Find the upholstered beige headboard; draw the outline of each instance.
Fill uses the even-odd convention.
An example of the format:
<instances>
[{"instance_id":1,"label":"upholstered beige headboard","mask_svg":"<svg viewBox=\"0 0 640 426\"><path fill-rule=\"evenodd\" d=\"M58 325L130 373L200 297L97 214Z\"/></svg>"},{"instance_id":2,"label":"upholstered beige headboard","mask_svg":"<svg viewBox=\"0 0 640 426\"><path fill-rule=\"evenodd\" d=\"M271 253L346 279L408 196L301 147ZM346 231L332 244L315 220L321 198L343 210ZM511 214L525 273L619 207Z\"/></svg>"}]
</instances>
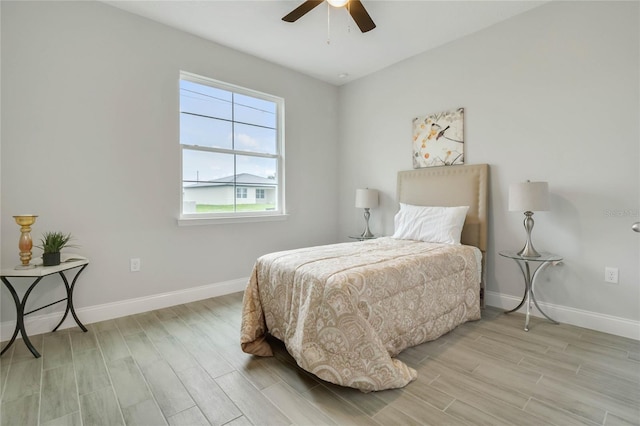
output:
<instances>
[{"instance_id":1,"label":"upholstered beige headboard","mask_svg":"<svg viewBox=\"0 0 640 426\"><path fill-rule=\"evenodd\" d=\"M478 247L484 253L486 252L487 236L488 165L484 164L472 165L445 166L402 171L398 172L397 191L398 201L402 203L425 206L469 206L461 238L461 243Z\"/></svg>"},{"instance_id":2,"label":"upholstered beige headboard","mask_svg":"<svg viewBox=\"0 0 640 426\"><path fill-rule=\"evenodd\" d=\"M397 189L398 201L407 204L426 206L469 206L461 237L461 243L478 247L482 253L482 271L480 295L482 308L484 306L485 268L485 262L487 246L488 196L488 164L479 164L477 165L469 165L447 166L402 171L398 172Z\"/></svg>"}]
</instances>

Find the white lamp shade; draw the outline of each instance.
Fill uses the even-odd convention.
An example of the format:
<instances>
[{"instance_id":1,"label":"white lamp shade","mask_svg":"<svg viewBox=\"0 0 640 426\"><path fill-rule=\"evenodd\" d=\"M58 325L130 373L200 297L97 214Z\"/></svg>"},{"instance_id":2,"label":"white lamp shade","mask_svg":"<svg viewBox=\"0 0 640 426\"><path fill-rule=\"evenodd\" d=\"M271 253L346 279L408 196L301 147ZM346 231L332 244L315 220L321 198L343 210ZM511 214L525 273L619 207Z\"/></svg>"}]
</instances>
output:
<instances>
[{"instance_id":1,"label":"white lamp shade","mask_svg":"<svg viewBox=\"0 0 640 426\"><path fill-rule=\"evenodd\" d=\"M372 208L378 206L378 191L373 189L356 189L356 195L355 208Z\"/></svg>"},{"instance_id":2,"label":"white lamp shade","mask_svg":"<svg viewBox=\"0 0 640 426\"><path fill-rule=\"evenodd\" d=\"M545 211L549 210L549 199L548 182L528 182L523 182L511 184L509 190L509 211Z\"/></svg>"}]
</instances>

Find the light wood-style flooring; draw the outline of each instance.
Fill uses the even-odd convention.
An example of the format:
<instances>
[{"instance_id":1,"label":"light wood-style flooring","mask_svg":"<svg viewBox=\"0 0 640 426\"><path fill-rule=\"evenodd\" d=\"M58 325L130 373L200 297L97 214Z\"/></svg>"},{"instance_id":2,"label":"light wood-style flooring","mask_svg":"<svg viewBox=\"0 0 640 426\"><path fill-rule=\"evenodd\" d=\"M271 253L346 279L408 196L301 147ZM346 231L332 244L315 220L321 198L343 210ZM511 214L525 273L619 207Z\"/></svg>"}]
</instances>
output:
<instances>
[{"instance_id":1,"label":"light wood-style flooring","mask_svg":"<svg viewBox=\"0 0 640 426\"><path fill-rule=\"evenodd\" d=\"M563 324L556 325L534 317L529 332L523 332L524 318L519 314L506 315L494 309L484 309L482 320L465 324L439 339L404 351L398 358L419 371L418 379L402 389L365 394L359 391L322 382L298 368L280 343L274 342L276 357L256 358L242 353L238 345L242 293L238 293L89 325L87 334L75 328L37 336L32 339L43 356L35 360L20 339L0 360L1 425L214 425L479 425L640 425L640 342Z\"/></svg>"}]
</instances>

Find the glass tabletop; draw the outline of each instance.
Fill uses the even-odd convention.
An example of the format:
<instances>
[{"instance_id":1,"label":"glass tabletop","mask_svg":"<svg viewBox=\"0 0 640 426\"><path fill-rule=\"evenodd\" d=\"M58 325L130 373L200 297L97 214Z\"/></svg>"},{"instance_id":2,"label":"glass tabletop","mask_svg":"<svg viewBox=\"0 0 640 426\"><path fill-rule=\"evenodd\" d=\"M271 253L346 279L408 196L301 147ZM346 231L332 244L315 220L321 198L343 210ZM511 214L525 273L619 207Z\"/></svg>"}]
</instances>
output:
<instances>
[{"instance_id":1,"label":"glass tabletop","mask_svg":"<svg viewBox=\"0 0 640 426\"><path fill-rule=\"evenodd\" d=\"M527 257L519 255L517 251L500 251L499 253L501 256L517 260L521 260L541 262L556 261L562 261L563 257L552 253L546 252L540 252L540 257Z\"/></svg>"}]
</instances>

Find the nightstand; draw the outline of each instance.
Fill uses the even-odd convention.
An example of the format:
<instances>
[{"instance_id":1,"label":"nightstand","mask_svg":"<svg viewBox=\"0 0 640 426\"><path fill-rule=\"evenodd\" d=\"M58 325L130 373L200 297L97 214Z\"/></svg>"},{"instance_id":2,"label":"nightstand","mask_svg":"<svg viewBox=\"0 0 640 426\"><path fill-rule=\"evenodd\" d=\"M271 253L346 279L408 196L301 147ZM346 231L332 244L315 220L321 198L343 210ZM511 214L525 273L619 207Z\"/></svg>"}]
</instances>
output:
<instances>
[{"instance_id":1,"label":"nightstand","mask_svg":"<svg viewBox=\"0 0 640 426\"><path fill-rule=\"evenodd\" d=\"M555 324L560 324L544 312L540 307L535 297L535 279L539 272L551 264L563 261L561 256L546 252L541 252L539 257L525 257L521 256L515 251L500 251L500 256L512 259L518 264L523 275L525 286L525 290L523 298L516 308L505 312L507 314L517 311L526 301L526 317L524 330L529 332L529 325L530 311L533 302L536 307L547 319ZM531 270L532 265L535 268L532 275Z\"/></svg>"}]
</instances>

